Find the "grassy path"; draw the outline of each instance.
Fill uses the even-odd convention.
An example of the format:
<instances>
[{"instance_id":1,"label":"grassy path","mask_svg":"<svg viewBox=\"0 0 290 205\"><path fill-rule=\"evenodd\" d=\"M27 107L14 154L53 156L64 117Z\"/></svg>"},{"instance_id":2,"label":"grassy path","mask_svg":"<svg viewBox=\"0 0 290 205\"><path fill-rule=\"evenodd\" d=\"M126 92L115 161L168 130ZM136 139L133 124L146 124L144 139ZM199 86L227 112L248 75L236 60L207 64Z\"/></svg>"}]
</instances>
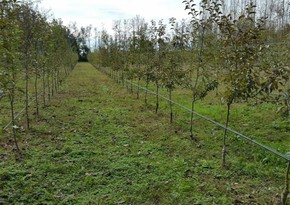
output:
<instances>
[{"instance_id":1,"label":"grassy path","mask_svg":"<svg viewBox=\"0 0 290 205\"><path fill-rule=\"evenodd\" d=\"M219 149L211 150L211 145L204 149L202 143L191 142L186 135L181 132L177 125L168 125L168 118L163 114L156 115L147 109L141 100L137 101L134 96L130 96L126 91L107 77L93 68L90 64L80 63L66 81L58 94L54 97L49 106L41 113L42 119L33 128L32 132L26 136L22 143L24 158L17 161L12 154L7 154L7 148L3 148L0 153L0 204L103 204L270 204L278 204L279 181L271 180L272 174L259 176L255 171L235 166L231 169L225 170L220 169Z\"/></svg>"}]
</instances>

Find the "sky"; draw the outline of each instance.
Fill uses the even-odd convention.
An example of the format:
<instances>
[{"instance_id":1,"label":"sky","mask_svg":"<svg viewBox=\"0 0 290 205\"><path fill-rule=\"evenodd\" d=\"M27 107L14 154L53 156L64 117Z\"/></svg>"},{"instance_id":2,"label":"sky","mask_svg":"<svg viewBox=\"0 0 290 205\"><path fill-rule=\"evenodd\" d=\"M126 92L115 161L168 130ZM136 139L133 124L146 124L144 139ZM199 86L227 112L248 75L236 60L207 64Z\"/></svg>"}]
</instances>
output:
<instances>
[{"instance_id":1,"label":"sky","mask_svg":"<svg viewBox=\"0 0 290 205\"><path fill-rule=\"evenodd\" d=\"M39 6L46 10L50 10L54 17L62 19L64 25L68 25L72 22L77 22L78 27L91 25L100 29L104 28L109 31L111 30L112 26L112 22L115 20L127 19L131 19L138 15L145 18L148 23L151 19L158 20L163 19L166 24L169 18L174 17L180 20L188 17L188 12L184 10L185 6L182 2L184 0L42 0Z\"/></svg>"}]
</instances>

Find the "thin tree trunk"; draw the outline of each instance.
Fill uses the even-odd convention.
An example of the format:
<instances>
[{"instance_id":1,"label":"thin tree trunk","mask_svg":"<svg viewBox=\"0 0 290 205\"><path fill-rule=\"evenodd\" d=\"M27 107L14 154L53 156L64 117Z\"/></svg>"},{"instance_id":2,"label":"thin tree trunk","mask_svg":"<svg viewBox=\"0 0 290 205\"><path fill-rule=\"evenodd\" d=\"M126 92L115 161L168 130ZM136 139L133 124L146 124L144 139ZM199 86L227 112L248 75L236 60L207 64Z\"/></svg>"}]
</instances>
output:
<instances>
[{"instance_id":1,"label":"thin tree trunk","mask_svg":"<svg viewBox=\"0 0 290 205\"><path fill-rule=\"evenodd\" d=\"M128 80L124 83L126 83L126 88L129 93L130 88L129 90Z\"/></svg>"},{"instance_id":2,"label":"thin tree trunk","mask_svg":"<svg viewBox=\"0 0 290 205\"><path fill-rule=\"evenodd\" d=\"M130 87L131 85L130 90L133 95L133 78L131 78L130 83Z\"/></svg>"},{"instance_id":3,"label":"thin tree trunk","mask_svg":"<svg viewBox=\"0 0 290 205\"><path fill-rule=\"evenodd\" d=\"M55 72L55 93L59 92L58 91L59 83L59 72L57 69Z\"/></svg>"},{"instance_id":4,"label":"thin tree trunk","mask_svg":"<svg viewBox=\"0 0 290 205\"><path fill-rule=\"evenodd\" d=\"M51 98L51 89L50 80L50 76L48 72L47 77L47 81L48 95L48 99L50 102Z\"/></svg>"},{"instance_id":5,"label":"thin tree trunk","mask_svg":"<svg viewBox=\"0 0 290 205\"><path fill-rule=\"evenodd\" d=\"M147 74L146 79L146 85L145 98L145 103L147 106L148 102L148 98L147 100L148 96L148 92L149 84L149 78Z\"/></svg>"},{"instance_id":6,"label":"thin tree trunk","mask_svg":"<svg viewBox=\"0 0 290 205\"><path fill-rule=\"evenodd\" d=\"M225 129L224 131L223 142L222 157L222 166L225 167L226 161L226 145L227 131L229 130ZM228 128L229 123L230 109L231 103L227 103L227 115L226 124L226 128Z\"/></svg>"},{"instance_id":7,"label":"thin tree trunk","mask_svg":"<svg viewBox=\"0 0 290 205\"><path fill-rule=\"evenodd\" d=\"M14 105L14 88L15 90L14 85L12 89L9 93L10 106L11 112L11 120L12 124L13 136L14 143L18 152L20 153L21 152L19 146L18 147L17 137L15 120Z\"/></svg>"},{"instance_id":8,"label":"thin tree trunk","mask_svg":"<svg viewBox=\"0 0 290 205\"><path fill-rule=\"evenodd\" d=\"M172 101L172 90L170 87L169 91L169 95L170 103L169 101L170 109L170 123L173 123L173 116Z\"/></svg>"},{"instance_id":9,"label":"thin tree trunk","mask_svg":"<svg viewBox=\"0 0 290 205\"><path fill-rule=\"evenodd\" d=\"M122 84L124 88L125 84L124 73L122 70L121 72Z\"/></svg>"},{"instance_id":10,"label":"thin tree trunk","mask_svg":"<svg viewBox=\"0 0 290 205\"><path fill-rule=\"evenodd\" d=\"M54 96L54 86L55 82L53 81L55 81L54 76L54 72L52 68L51 77L51 96Z\"/></svg>"},{"instance_id":11,"label":"thin tree trunk","mask_svg":"<svg viewBox=\"0 0 290 205\"><path fill-rule=\"evenodd\" d=\"M35 88L35 96L36 110L36 116L38 119L39 115L39 109L38 94L38 70L36 67L35 72L35 86L34 84Z\"/></svg>"},{"instance_id":12,"label":"thin tree trunk","mask_svg":"<svg viewBox=\"0 0 290 205\"><path fill-rule=\"evenodd\" d=\"M55 70L55 93L59 92L58 91L59 81L59 71L57 70Z\"/></svg>"},{"instance_id":13,"label":"thin tree trunk","mask_svg":"<svg viewBox=\"0 0 290 205\"><path fill-rule=\"evenodd\" d=\"M46 104L46 90L45 75L45 69L43 65L42 70L42 81L43 93L42 97L43 101L43 105L45 108Z\"/></svg>"},{"instance_id":14,"label":"thin tree trunk","mask_svg":"<svg viewBox=\"0 0 290 205\"><path fill-rule=\"evenodd\" d=\"M217 72L219 72L217 68L216 75L216 81L219 82L219 73ZM216 91L215 95L218 96L219 96L219 86L216 87Z\"/></svg>"},{"instance_id":15,"label":"thin tree trunk","mask_svg":"<svg viewBox=\"0 0 290 205\"><path fill-rule=\"evenodd\" d=\"M191 106L191 112L192 110L191 115L191 119L190 123L191 121L190 128L190 137L192 141L194 139L193 134L193 121L194 117L193 119L194 115L194 112L193 114L195 107L195 98L193 94L193 96Z\"/></svg>"},{"instance_id":16,"label":"thin tree trunk","mask_svg":"<svg viewBox=\"0 0 290 205\"><path fill-rule=\"evenodd\" d=\"M157 81L156 84L156 107L155 111L157 114L159 107L159 85Z\"/></svg>"},{"instance_id":17,"label":"thin tree trunk","mask_svg":"<svg viewBox=\"0 0 290 205\"><path fill-rule=\"evenodd\" d=\"M29 80L28 71L28 67L26 64L25 69L25 105L26 121L26 125L28 130L30 129L30 125L29 112Z\"/></svg>"},{"instance_id":18,"label":"thin tree trunk","mask_svg":"<svg viewBox=\"0 0 290 205\"><path fill-rule=\"evenodd\" d=\"M69 74L67 67L68 66L63 65L65 73L65 77L68 77L68 72Z\"/></svg>"}]
</instances>

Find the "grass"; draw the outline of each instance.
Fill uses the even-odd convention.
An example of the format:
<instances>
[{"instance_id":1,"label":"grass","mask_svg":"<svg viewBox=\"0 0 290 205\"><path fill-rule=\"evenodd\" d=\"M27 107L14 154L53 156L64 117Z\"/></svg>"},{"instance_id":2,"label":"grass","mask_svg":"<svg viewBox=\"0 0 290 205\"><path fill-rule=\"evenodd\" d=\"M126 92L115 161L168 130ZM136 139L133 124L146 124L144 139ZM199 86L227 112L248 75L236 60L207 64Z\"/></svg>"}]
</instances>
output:
<instances>
[{"instance_id":1,"label":"grass","mask_svg":"<svg viewBox=\"0 0 290 205\"><path fill-rule=\"evenodd\" d=\"M227 159L229 166L225 169L221 168L221 142L222 130L196 118L194 126L197 141L190 140L188 135L189 115L179 110L175 110L175 123L170 125L167 104L162 101L160 112L156 115L154 111L154 96L150 96L148 106L144 105L143 99L137 100L135 95L130 95L125 89L103 74L93 68L90 64L80 62L47 107L41 113L41 119L33 124L33 129L29 132L18 133L23 155L21 157L14 152L8 133L1 137L0 162L0 203L7 204L188 204L279 204L283 185L285 166L284 162L234 136L229 137L229 155ZM224 110L215 104L211 111L199 104L197 109L204 114L208 114L218 120L223 118L220 113ZM287 125L275 120L268 129L273 128L273 133L282 131L289 132ZM242 118L245 124L254 108L239 110L233 119ZM282 133L277 142L273 140L282 151L290 144L284 144ZM257 122L256 127L263 127L263 121L258 122L260 116L259 111L253 113ZM244 131L251 133L253 130L249 124ZM261 133L257 130L257 136Z\"/></svg>"},{"instance_id":2,"label":"grass","mask_svg":"<svg viewBox=\"0 0 290 205\"><path fill-rule=\"evenodd\" d=\"M230 119L230 127L259 141L283 153L289 152L290 142L290 138L288 137L290 128L290 117L281 117L281 113L277 113L277 105L266 103L256 104L256 100L249 100L247 103L243 102L236 102L232 104ZM226 104L221 102L221 95L217 95L216 91L212 91L202 100L197 101L195 107L195 111L220 123L225 125L226 117ZM176 88L173 93L173 100L178 103L188 108L191 108L191 92L189 89L181 88ZM184 112L184 115L177 117L176 121L186 119L186 123L185 129L188 129L189 125L188 124L189 120L187 120L189 113L186 111L181 110L175 106L175 112L177 116ZM165 112L169 112L168 102L161 100L161 106ZM163 96L168 97L168 92L163 88L160 92ZM153 96L150 101L152 106L154 106L155 96ZM149 87L150 90L155 91L155 87L151 84ZM141 86L145 87L145 83L141 81ZM185 124L183 120L181 124ZM137 88L134 89L136 92Z\"/></svg>"}]
</instances>

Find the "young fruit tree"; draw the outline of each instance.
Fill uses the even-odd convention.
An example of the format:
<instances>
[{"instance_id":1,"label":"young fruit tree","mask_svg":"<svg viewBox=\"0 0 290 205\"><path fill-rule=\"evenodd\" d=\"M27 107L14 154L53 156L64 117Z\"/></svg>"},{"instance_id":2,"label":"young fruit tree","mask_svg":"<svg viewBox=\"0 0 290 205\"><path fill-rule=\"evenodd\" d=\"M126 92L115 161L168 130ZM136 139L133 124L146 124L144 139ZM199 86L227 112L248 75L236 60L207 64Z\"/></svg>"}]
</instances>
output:
<instances>
[{"instance_id":1,"label":"young fruit tree","mask_svg":"<svg viewBox=\"0 0 290 205\"><path fill-rule=\"evenodd\" d=\"M245 12L235 19L230 13L229 15L221 13L221 4L212 4L211 15L215 15L216 22L220 31L219 35L219 39L222 45L221 50L220 57L223 63L224 68L223 69L222 81L224 88L222 95L227 106L226 123L226 127L229 126L231 106L237 99L245 100L253 96L253 93L256 93L259 88L260 76L261 69L259 67L259 62L263 53L264 45L264 41L261 34L263 30L264 20L263 18L255 19L255 5L251 3L245 7ZM226 147L227 129L225 129L223 138L222 161L222 165L225 166L226 160Z\"/></svg>"},{"instance_id":2,"label":"young fruit tree","mask_svg":"<svg viewBox=\"0 0 290 205\"><path fill-rule=\"evenodd\" d=\"M161 19L160 21L159 21L157 26L156 22L152 20L151 23L150 32L151 40L154 46L154 53L153 66L151 80L155 83L156 91L156 104L155 111L157 114L159 107L159 94L160 82L162 73L163 65L165 60L166 46L166 35L165 37L166 31L166 26Z\"/></svg>"},{"instance_id":3,"label":"young fruit tree","mask_svg":"<svg viewBox=\"0 0 290 205\"><path fill-rule=\"evenodd\" d=\"M217 80L212 78L212 72L214 69L210 67L209 62L211 60L206 58L205 52L205 48L209 54L209 50L213 48L208 48L209 46L205 46L208 36L212 33L211 28L212 23L208 15L208 1L202 1L200 4L202 10L199 10L193 0L187 0L182 2L185 3L185 9L189 11L188 13L191 17L191 28L188 32L189 38L191 42L190 44L189 63L190 67L189 71L189 75L187 77L189 80L189 86L192 92L191 111L192 109L190 120L190 136L192 140L194 139L193 132L193 125L195 106L196 101L204 98L211 91L217 88L218 84Z\"/></svg>"}]
</instances>

